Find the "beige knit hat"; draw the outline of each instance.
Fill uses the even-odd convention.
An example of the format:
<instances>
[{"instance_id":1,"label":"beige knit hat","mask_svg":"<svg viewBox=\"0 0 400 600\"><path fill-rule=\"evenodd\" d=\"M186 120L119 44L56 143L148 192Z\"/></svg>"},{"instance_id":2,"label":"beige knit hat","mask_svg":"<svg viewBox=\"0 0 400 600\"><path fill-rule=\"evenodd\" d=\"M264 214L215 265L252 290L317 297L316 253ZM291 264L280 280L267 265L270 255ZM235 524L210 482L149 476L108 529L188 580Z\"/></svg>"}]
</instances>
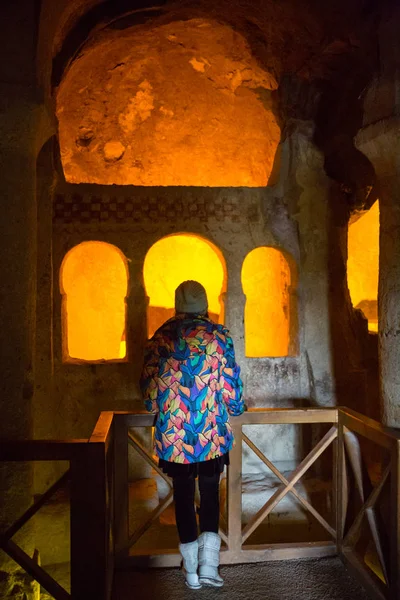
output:
<instances>
[{"instance_id":1,"label":"beige knit hat","mask_svg":"<svg viewBox=\"0 0 400 600\"><path fill-rule=\"evenodd\" d=\"M207 294L205 289L198 281L188 280L180 284L175 291L175 307L176 313L182 313L203 314L207 312L208 306Z\"/></svg>"}]
</instances>

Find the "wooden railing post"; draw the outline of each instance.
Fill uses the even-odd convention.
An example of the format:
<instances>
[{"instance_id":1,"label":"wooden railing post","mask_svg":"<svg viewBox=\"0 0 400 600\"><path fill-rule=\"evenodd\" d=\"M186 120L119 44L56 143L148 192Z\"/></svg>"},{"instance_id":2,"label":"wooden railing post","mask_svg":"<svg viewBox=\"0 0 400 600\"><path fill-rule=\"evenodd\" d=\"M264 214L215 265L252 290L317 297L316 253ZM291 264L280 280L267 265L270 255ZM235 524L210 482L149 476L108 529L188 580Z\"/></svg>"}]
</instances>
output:
<instances>
[{"instance_id":1,"label":"wooden railing post","mask_svg":"<svg viewBox=\"0 0 400 600\"><path fill-rule=\"evenodd\" d=\"M71 594L73 600L87 600L92 597L98 600L107 600L109 586L108 577L108 532L106 494L106 459L105 444L100 442L91 443L87 442L83 452L71 461Z\"/></svg>"},{"instance_id":2,"label":"wooden railing post","mask_svg":"<svg viewBox=\"0 0 400 600\"><path fill-rule=\"evenodd\" d=\"M114 504L115 508L114 537L114 546L116 559L121 558L128 554L129 550L128 542L129 538L128 474L128 425L125 415L114 415Z\"/></svg>"},{"instance_id":3,"label":"wooden railing post","mask_svg":"<svg viewBox=\"0 0 400 600\"><path fill-rule=\"evenodd\" d=\"M336 535L337 551L339 555L343 552L343 541L346 518L347 510L348 497L346 464L344 440L344 430L341 410L339 408L338 413L338 425L337 450L336 471L335 475L336 479Z\"/></svg>"},{"instance_id":4,"label":"wooden railing post","mask_svg":"<svg viewBox=\"0 0 400 600\"><path fill-rule=\"evenodd\" d=\"M242 543L242 525L241 521L242 511L242 425L239 418L231 420L235 441L235 446L230 452L230 465L228 471L228 541L229 552L233 556L240 554Z\"/></svg>"},{"instance_id":5,"label":"wooden railing post","mask_svg":"<svg viewBox=\"0 0 400 600\"><path fill-rule=\"evenodd\" d=\"M391 528L390 553L391 558L390 571L390 600L398 600L400 597L400 442L399 440L393 444L391 455L391 515L392 519Z\"/></svg>"}]
</instances>

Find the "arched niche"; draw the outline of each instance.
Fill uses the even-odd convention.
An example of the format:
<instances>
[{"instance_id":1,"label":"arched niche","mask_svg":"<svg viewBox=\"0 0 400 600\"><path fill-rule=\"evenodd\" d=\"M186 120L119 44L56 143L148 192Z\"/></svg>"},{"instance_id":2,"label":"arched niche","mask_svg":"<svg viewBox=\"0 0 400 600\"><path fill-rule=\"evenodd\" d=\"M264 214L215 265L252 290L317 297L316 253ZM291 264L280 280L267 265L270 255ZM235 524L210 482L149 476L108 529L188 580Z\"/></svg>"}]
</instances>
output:
<instances>
[{"instance_id":1,"label":"arched niche","mask_svg":"<svg viewBox=\"0 0 400 600\"><path fill-rule=\"evenodd\" d=\"M347 270L348 286L353 307L361 310L368 320L368 328L370 332L378 332L378 312L377 308L379 265L379 201L376 201L370 209L348 225L348 253Z\"/></svg>"},{"instance_id":2,"label":"arched niche","mask_svg":"<svg viewBox=\"0 0 400 600\"><path fill-rule=\"evenodd\" d=\"M280 128L276 118L273 91L277 89L277 82L274 76L262 67L243 36L228 25L213 19L193 18L98 32L95 39L81 47L57 88L56 100L62 163L66 181L73 183L86 183L151 186L261 187L268 185L280 137Z\"/></svg>"},{"instance_id":3,"label":"arched niche","mask_svg":"<svg viewBox=\"0 0 400 600\"><path fill-rule=\"evenodd\" d=\"M295 353L296 337L297 311L293 292L295 280L292 272L294 267L290 265L287 259L282 252L275 248L262 246L254 249L246 257L243 263L241 276L243 290L246 297L245 314L245 355L250 358L273 357L284 357Z\"/></svg>"},{"instance_id":4,"label":"arched niche","mask_svg":"<svg viewBox=\"0 0 400 600\"><path fill-rule=\"evenodd\" d=\"M209 306L209 314L212 319L220 323L224 322L224 296L226 291L227 283L225 260L221 252L214 244L199 236L187 233L182 233L165 237L157 241L149 250L145 258L143 271L145 288L149 301L147 314L148 336L150 337L166 320L174 315L174 296L176 288L184 281L190 279L199 281L206 288Z\"/></svg>"},{"instance_id":5,"label":"arched niche","mask_svg":"<svg viewBox=\"0 0 400 600\"><path fill-rule=\"evenodd\" d=\"M128 270L125 255L116 247L107 243L96 241L88 241L80 244L71 249L64 258L60 271L60 288L62 296L62 341L64 362L89 362L122 361L126 359L126 299L128 287Z\"/></svg>"}]
</instances>

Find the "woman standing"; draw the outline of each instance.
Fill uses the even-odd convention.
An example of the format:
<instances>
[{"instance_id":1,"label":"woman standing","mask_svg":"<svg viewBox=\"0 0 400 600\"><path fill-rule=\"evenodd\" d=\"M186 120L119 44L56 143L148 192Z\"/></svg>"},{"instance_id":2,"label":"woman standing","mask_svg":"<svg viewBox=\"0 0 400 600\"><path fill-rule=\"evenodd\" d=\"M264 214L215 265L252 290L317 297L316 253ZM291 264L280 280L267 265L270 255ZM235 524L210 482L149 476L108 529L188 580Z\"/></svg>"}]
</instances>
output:
<instances>
[{"instance_id":1,"label":"woman standing","mask_svg":"<svg viewBox=\"0 0 400 600\"><path fill-rule=\"evenodd\" d=\"M157 414L155 429L155 448L160 467L173 481L176 520L187 585L193 589L199 589L202 584L220 587L224 584L218 572L221 539L218 534L219 526L219 482L224 466L229 464L229 452L234 442L228 414L238 417L244 410L240 370L235 361L233 342L226 328L208 319L208 303L205 289L199 282L188 280L179 285L175 293L175 307L176 315L161 326L147 344L141 381L141 385L147 410ZM198 533L194 500L195 496L195 480L198 476L200 499L199 517L200 537Z\"/></svg>"}]
</instances>

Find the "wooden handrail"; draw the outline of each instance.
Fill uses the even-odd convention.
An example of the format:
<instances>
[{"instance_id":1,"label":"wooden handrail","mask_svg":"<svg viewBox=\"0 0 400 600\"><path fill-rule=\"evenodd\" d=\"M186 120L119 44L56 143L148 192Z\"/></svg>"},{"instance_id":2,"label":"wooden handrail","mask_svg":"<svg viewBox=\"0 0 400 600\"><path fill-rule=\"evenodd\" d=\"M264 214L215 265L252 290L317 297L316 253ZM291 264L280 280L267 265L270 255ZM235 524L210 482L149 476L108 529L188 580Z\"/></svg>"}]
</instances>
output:
<instances>
[{"instance_id":1,"label":"wooden handrail","mask_svg":"<svg viewBox=\"0 0 400 600\"><path fill-rule=\"evenodd\" d=\"M114 417L114 413L111 411L102 411L97 421L94 429L89 439L89 443L101 443L108 444L110 440L110 435Z\"/></svg>"},{"instance_id":2,"label":"wooden handrail","mask_svg":"<svg viewBox=\"0 0 400 600\"><path fill-rule=\"evenodd\" d=\"M351 409L340 407L338 410L338 417L342 424L350 430L361 435L383 447L391 449L392 445L400 441L400 430L383 426L382 424Z\"/></svg>"},{"instance_id":3,"label":"wooden handrail","mask_svg":"<svg viewBox=\"0 0 400 600\"><path fill-rule=\"evenodd\" d=\"M351 409L345 407L331 408L252 408L238 417L233 417L235 423L242 425L261 424L337 423L341 414L343 424L352 430L363 435L385 447L391 447L392 443L400 441L400 430L385 427L379 423ZM0 461L68 460L75 452L80 452L83 444L100 442L104 443L109 437L111 427L115 416L122 417L127 427L146 427L154 425L155 416L144 411L102 411L100 415L92 434L89 439L77 439L57 440L52 439L34 440L0 440Z\"/></svg>"},{"instance_id":4,"label":"wooden handrail","mask_svg":"<svg viewBox=\"0 0 400 600\"><path fill-rule=\"evenodd\" d=\"M251 408L238 417L230 417L235 422L243 425L258 424L281 424L322 423L336 423L338 420L338 410L335 406L331 408ZM115 411L113 414L123 419L128 427L144 427L154 425L156 415L143 411Z\"/></svg>"},{"instance_id":5,"label":"wooden handrail","mask_svg":"<svg viewBox=\"0 0 400 600\"><path fill-rule=\"evenodd\" d=\"M75 456L79 455L88 443L88 439L72 439L68 440L0 440L0 462L17 462L48 461L69 460Z\"/></svg>"},{"instance_id":6,"label":"wooden handrail","mask_svg":"<svg viewBox=\"0 0 400 600\"><path fill-rule=\"evenodd\" d=\"M233 419L243 425L258 424L289 424L336 423L338 419L337 409L335 408L269 408L251 408L239 417L233 417Z\"/></svg>"}]
</instances>

